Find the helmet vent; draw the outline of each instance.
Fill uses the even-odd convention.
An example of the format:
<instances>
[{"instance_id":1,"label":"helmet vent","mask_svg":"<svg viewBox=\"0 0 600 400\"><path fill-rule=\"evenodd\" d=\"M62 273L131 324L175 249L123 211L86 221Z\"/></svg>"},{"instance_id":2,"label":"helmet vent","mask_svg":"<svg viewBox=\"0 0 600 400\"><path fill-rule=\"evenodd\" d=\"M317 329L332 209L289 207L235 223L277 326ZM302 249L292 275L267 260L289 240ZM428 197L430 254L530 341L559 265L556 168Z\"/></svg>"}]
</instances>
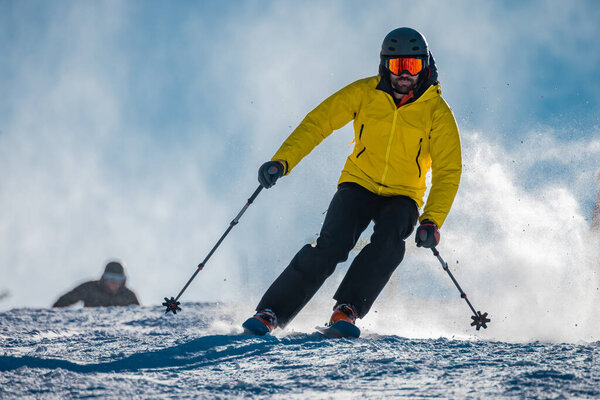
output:
<instances>
[{"instance_id":1,"label":"helmet vent","mask_svg":"<svg viewBox=\"0 0 600 400\"><path fill-rule=\"evenodd\" d=\"M396 43L397 43L397 40L395 39L391 39L391 42Z\"/></svg>"},{"instance_id":2,"label":"helmet vent","mask_svg":"<svg viewBox=\"0 0 600 400\"><path fill-rule=\"evenodd\" d=\"M416 51L420 49L420 47L419 46L415 46L411 49L414 51Z\"/></svg>"},{"instance_id":3,"label":"helmet vent","mask_svg":"<svg viewBox=\"0 0 600 400\"><path fill-rule=\"evenodd\" d=\"M393 47L388 47L388 50L393 51L395 51L395 48Z\"/></svg>"},{"instance_id":4,"label":"helmet vent","mask_svg":"<svg viewBox=\"0 0 600 400\"><path fill-rule=\"evenodd\" d=\"M411 44L412 43L416 42L417 39L415 38L411 39L410 40Z\"/></svg>"}]
</instances>

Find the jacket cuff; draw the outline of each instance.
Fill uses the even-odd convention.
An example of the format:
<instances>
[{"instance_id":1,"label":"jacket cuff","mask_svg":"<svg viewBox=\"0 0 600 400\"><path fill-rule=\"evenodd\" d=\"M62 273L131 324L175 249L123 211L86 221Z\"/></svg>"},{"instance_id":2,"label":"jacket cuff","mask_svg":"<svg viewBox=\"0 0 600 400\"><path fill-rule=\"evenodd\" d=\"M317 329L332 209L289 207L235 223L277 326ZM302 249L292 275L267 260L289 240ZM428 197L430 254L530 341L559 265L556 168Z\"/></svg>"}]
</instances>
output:
<instances>
[{"instance_id":1,"label":"jacket cuff","mask_svg":"<svg viewBox=\"0 0 600 400\"><path fill-rule=\"evenodd\" d=\"M284 170L284 171L283 175L287 175L289 171L288 164L286 160L276 159L272 159L271 161L279 162L282 166Z\"/></svg>"},{"instance_id":2,"label":"jacket cuff","mask_svg":"<svg viewBox=\"0 0 600 400\"><path fill-rule=\"evenodd\" d=\"M427 223L427 222L435 224L435 226L439 228L440 227L438 223L429 217L425 215L424 215L419 218L419 222L420 224Z\"/></svg>"}]
</instances>

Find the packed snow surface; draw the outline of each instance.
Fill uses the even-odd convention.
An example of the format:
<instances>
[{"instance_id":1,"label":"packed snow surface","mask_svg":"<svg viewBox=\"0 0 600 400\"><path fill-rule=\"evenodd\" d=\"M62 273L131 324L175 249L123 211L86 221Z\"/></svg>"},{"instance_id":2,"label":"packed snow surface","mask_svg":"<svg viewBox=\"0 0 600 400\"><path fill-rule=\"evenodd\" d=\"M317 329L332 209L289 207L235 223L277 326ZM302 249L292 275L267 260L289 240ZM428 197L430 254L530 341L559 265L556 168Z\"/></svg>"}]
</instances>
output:
<instances>
[{"instance_id":1,"label":"packed snow surface","mask_svg":"<svg viewBox=\"0 0 600 400\"><path fill-rule=\"evenodd\" d=\"M361 339L327 339L310 331L300 332L288 329L267 337L252 337L241 334L239 308L236 304L184 303L184 310L176 315L164 315L160 307L141 307L90 309L15 309L0 314L0 398L223 398L384 398L434 398L539 397L600 398L600 342L572 344L560 343L511 343L481 340L427 339L410 339L393 335L381 335L364 329Z\"/></svg>"}]
</instances>

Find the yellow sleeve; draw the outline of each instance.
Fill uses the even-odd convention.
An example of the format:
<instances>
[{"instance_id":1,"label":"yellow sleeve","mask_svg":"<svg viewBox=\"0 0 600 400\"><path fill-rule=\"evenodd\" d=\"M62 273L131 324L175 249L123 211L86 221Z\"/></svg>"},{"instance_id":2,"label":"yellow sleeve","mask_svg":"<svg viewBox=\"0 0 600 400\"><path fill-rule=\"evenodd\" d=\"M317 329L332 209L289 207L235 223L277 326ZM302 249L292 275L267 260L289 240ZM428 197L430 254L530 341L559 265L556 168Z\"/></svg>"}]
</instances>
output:
<instances>
[{"instance_id":1,"label":"yellow sleeve","mask_svg":"<svg viewBox=\"0 0 600 400\"><path fill-rule=\"evenodd\" d=\"M329 136L333 131L341 128L354 119L359 107L365 85L364 80L360 80L349 85L330 96L307 115L300 124L283 143L272 159L283 161L286 166L286 175L325 138Z\"/></svg>"},{"instance_id":2,"label":"yellow sleeve","mask_svg":"<svg viewBox=\"0 0 600 400\"><path fill-rule=\"evenodd\" d=\"M458 128L452 112L444 100L440 98L441 102L434 112L433 117L430 144L430 153L432 161L432 184L423 213L420 217L419 222L427 219L433 221L439 228L443 225L455 197L459 185L462 167L460 138Z\"/></svg>"}]
</instances>

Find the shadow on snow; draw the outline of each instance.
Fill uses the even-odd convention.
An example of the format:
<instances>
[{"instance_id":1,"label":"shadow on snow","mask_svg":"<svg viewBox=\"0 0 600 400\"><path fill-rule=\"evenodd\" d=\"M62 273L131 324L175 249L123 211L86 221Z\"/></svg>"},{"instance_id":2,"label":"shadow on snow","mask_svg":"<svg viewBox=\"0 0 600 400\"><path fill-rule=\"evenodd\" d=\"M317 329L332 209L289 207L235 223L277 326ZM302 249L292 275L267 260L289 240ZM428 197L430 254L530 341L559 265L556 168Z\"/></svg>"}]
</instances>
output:
<instances>
[{"instance_id":1,"label":"shadow on snow","mask_svg":"<svg viewBox=\"0 0 600 400\"><path fill-rule=\"evenodd\" d=\"M11 371L22 367L46 369L62 369L82 373L135 371L147 369L176 369L183 370L197 368L222 362L242 358L246 359L263 355L273 348L282 344L288 345L313 343L318 347L328 345L330 341L317 334L308 335L304 334L279 338L270 336L264 337L251 337L244 335L213 335L201 337L182 344L160 350L136 353L121 359L108 362L93 364L80 364L62 359L41 358L30 356L0 356L0 371Z\"/></svg>"}]
</instances>

